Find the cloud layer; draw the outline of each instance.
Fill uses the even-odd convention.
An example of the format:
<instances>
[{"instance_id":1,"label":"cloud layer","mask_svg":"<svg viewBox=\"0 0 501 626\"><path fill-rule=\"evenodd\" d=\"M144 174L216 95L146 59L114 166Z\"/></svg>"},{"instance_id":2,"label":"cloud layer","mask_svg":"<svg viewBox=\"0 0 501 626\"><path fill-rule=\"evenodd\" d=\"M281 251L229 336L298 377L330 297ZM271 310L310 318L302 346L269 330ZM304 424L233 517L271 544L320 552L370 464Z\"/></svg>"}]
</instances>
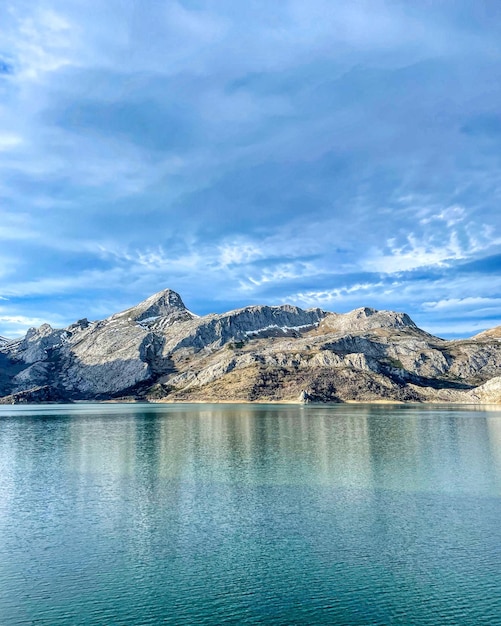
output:
<instances>
[{"instance_id":1,"label":"cloud layer","mask_svg":"<svg viewBox=\"0 0 501 626\"><path fill-rule=\"evenodd\" d=\"M235 3L228 0L174 0L145 3L134 1L18 0L1 5L0 97L0 335L15 336L43 319L60 326L84 315L93 318L106 316L168 286L180 292L192 311L204 313L252 303L294 303L343 311L362 305L406 310L425 329L447 336L468 335L501 322L501 219L498 205L501 187L501 11L494 3L357 0L325 0Z\"/></svg>"}]
</instances>

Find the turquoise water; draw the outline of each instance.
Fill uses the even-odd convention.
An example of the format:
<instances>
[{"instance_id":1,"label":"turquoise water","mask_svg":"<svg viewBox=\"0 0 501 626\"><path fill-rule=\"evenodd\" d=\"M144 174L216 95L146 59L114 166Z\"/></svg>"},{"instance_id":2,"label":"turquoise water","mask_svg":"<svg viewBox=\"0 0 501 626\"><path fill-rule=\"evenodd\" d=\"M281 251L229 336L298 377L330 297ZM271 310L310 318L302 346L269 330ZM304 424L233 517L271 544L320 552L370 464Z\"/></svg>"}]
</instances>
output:
<instances>
[{"instance_id":1,"label":"turquoise water","mask_svg":"<svg viewBox=\"0 0 501 626\"><path fill-rule=\"evenodd\" d=\"M501 411L475 410L465 407L382 406L130 405L0 407L0 625L223 624L473 624L501 624Z\"/></svg>"}]
</instances>

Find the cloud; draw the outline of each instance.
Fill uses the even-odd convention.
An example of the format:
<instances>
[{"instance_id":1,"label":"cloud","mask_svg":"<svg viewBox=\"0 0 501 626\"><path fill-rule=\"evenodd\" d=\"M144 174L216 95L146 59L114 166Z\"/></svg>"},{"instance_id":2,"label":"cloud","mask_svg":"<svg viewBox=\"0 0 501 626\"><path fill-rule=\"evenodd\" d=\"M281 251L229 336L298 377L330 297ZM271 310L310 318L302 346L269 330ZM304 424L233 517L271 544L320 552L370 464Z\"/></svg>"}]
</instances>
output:
<instances>
[{"instance_id":1,"label":"cloud","mask_svg":"<svg viewBox=\"0 0 501 626\"><path fill-rule=\"evenodd\" d=\"M0 134L0 151L5 151L10 150L14 148L22 143L22 138L16 135L7 133L2 133L4 134Z\"/></svg>"},{"instance_id":2,"label":"cloud","mask_svg":"<svg viewBox=\"0 0 501 626\"><path fill-rule=\"evenodd\" d=\"M372 248L362 266L373 271L385 273L392 273L429 267L449 265L454 262L470 258L481 252L484 253L490 249L495 248L501 244L501 237L496 235L494 229L489 224L478 224L471 222L465 222L466 212L464 208L455 206L445 208L438 213L429 217L424 217L419 222L427 228L420 237L413 232L406 233L403 237L389 239L386 243L385 249Z\"/></svg>"},{"instance_id":3,"label":"cloud","mask_svg":"<svg viewBox=\"0 0 501 626\"><path fill-rule=\"evenodd\" d=\"M451 298L430 302L424 302L422 306L426 310L444 310L448 311L475 307L476 310L486 310L494 308L499 310L501 303L501 298L491 298L478 296L474 297L468 296L470 297L458 298Z\"/></svg>"},{"instance_id":4,"label":"cloud","mask_svg":"<svg viewBox=\"0 0 501 626\"><path fill-rule=\"evenodd\" d=\"M13 338L22 337L30 327L38 327L44 323L48 323L49 320L38 317L19 315L2 315L2 309L0 306L0 324L4 331L4 337ZM57 326L58 321L57 318L51 322L53 325Z\"/></svg>"},{"instance_id":5,"label":"cloud","mask_svg":"<svg viewBox=\"0 0 501 626\"><path fill-rule=\"evenodd\" d=\"M14 6L10 7L11 22L15 24L14 28L7 32L7 44L10 48L11 55L16 58L16 69L23 79L34 80L39 79L44 73L56 71L71 63L71 56L70 51L73 45L71 24L62 14L34 3L30 11L26 11L26 6Z\"/></svg>"},{"instance_id":6,"label":"cloud","mask_svg":"<svg viewBox=\"0 0 501 626\"><path fill-rule=\"evenodd\" d=\"M304 292L300 292L291 296L291 301L310 307L317 306L321 307L330 306L343 300L346 300L348 296L351 300L354 297L359 298L378 291L383 285L382 281L377 283L352 284L328 290Z\"/></svg>"},{"instance_id":7,"label":"cloud","mask_svg":"<svg viewBox=\"0 0 501 626\"><path fill-rule=\"evenodd\" d=\"M370 0L330 2L326 0L238 3L229 0L155 3L150 6L131 1L20 0L0 6L3 33L0 68L0 293L10 297L7 315L39 318L38 310L64 323L77 317L109 314L167 286L178 289L197 313L260 301L272 303L292 299L342 308L367 304L408 310L427 324L444 309L428 303L449 302L449 314L479 315L471 323L485 323L485 311L466 298L498 298L499 286L501 158L498 112L501 106L501 26L487 7L465 2L441 3Z\"/></svg>"},{"instance_id":8,"label":"cloud","mask_svg":"<svg viewBox=\"0 0 501 626\"><path fill-rule=\"evenodd\" d=\"M223 243L219 248L219 259L222 267L227 267L233 265L240 265L245 264L265 256L264 252L257 244L244 241L239 242Z\"/></svg>"}]
</instances>

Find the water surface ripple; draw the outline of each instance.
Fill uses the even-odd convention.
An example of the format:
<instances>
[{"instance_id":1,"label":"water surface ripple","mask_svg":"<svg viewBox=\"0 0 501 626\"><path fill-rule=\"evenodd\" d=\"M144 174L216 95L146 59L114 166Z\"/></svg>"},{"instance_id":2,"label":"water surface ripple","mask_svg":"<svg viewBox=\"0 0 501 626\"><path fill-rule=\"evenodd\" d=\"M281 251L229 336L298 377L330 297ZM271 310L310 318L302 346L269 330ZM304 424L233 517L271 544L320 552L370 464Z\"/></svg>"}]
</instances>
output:
<instances>
[{"instance_id":1,"label":"water surface ripple","mask_svg":"<svg viewBox=\"0 0 501 626\"><path fill-rule=\"evenodd\" d=\"M0 626L35 625L221 624L472 625L501 624L501 411L461 407L337 405L332 407L252 405L56 405L52 406L0 408Z\"/></svg>"}]
</instances>

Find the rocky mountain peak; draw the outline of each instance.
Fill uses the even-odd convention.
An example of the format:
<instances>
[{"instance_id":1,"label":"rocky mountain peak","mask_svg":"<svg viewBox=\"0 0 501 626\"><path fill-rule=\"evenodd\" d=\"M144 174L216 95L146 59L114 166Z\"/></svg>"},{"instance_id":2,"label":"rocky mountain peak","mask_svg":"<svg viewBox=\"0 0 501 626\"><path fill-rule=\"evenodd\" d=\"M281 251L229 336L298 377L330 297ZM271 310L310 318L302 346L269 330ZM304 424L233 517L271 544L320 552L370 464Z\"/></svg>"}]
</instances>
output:
<instances>
[{"instance_id":1,"label":"rocky mountain peak","mask_svg":"<svg viewBox=\"0 0 501 626\"><path fill-rule=\"evenodd\" d=\"M369 320L371 317L369 324L374 324L374 327L399 328L407 327L416 328L416 325L410 317L405 313L386 310L378 310L368 307L363 307L346 314L353 319L364 320Z\"/></svg>"},{"instance_id":2,"label":"rocky mountain peak","mask_svg":"<svg viewBox=\"0 0 501 626\"><path fill-rule=\"evenodd\" d=\"M0 403L125 398L173 401L270 400L289 400L338 402L347 400L370 401L375 400L469 402L501 402L501 326L482 333L473 340L446 342L421 331L407 314L364 307L340 314L316 309L304 310L292 305L269 306L255 305L228 312L199 317L189 312L177 292L167 289L120 313L96 322L81 319L64 329L54 329L47 324L29 330L23 340L0 341Z\"/></svg>"},{"instance_id":3,"label":"rocky mountain peak","mask_svg":"<svg viewBox=\"0 0 501 626\"><path fill-rule=\"evenodd\" d=\"M343 314L329 314L324 321L324 326L336 332L364 332L377 329L397 329L408 328L417 329L416 325L413 321L407 314L398 312L383 310L378 310L368 307L362 307Z\"/></svg>"},{"instance_id":4,"label":"rocky mountain peak","mask_svg":"<svg viewBox=\"0 0 501 626\"><path fill-rule=\"evenodd\" d=\"M37 340L40 338L44 338L50 336L55 330L47 323L43 323L39 328L33 327L29 328L25 336L24 341L30 341Z\"/></svg>"},{"instance_id":5,"label":"rocky mountain peak","mask_svg":"<svg viewBox=\"0 0 501 626\"><path fill-rule=\"evenodd\" d=\"M477 340L501 340L501 326L496 326L496 327L486 330L477 334L471 338Z\"/></svg>"},{"instance_id":6,"label":"rocky mountain peak","mask_svg":"<svg viewBox=\"0 0 501 626\"><path fill-rule=\"evenodd\" d=\"M124 318L132 321L141 322L148 320L153 320L160 317L178 316L180 314L189 314L189 313L179 294L169 289L165 289L151 296L137 305L130 308L120 313L113 315L111 319Z\"/></svg>"}]
</instances>

